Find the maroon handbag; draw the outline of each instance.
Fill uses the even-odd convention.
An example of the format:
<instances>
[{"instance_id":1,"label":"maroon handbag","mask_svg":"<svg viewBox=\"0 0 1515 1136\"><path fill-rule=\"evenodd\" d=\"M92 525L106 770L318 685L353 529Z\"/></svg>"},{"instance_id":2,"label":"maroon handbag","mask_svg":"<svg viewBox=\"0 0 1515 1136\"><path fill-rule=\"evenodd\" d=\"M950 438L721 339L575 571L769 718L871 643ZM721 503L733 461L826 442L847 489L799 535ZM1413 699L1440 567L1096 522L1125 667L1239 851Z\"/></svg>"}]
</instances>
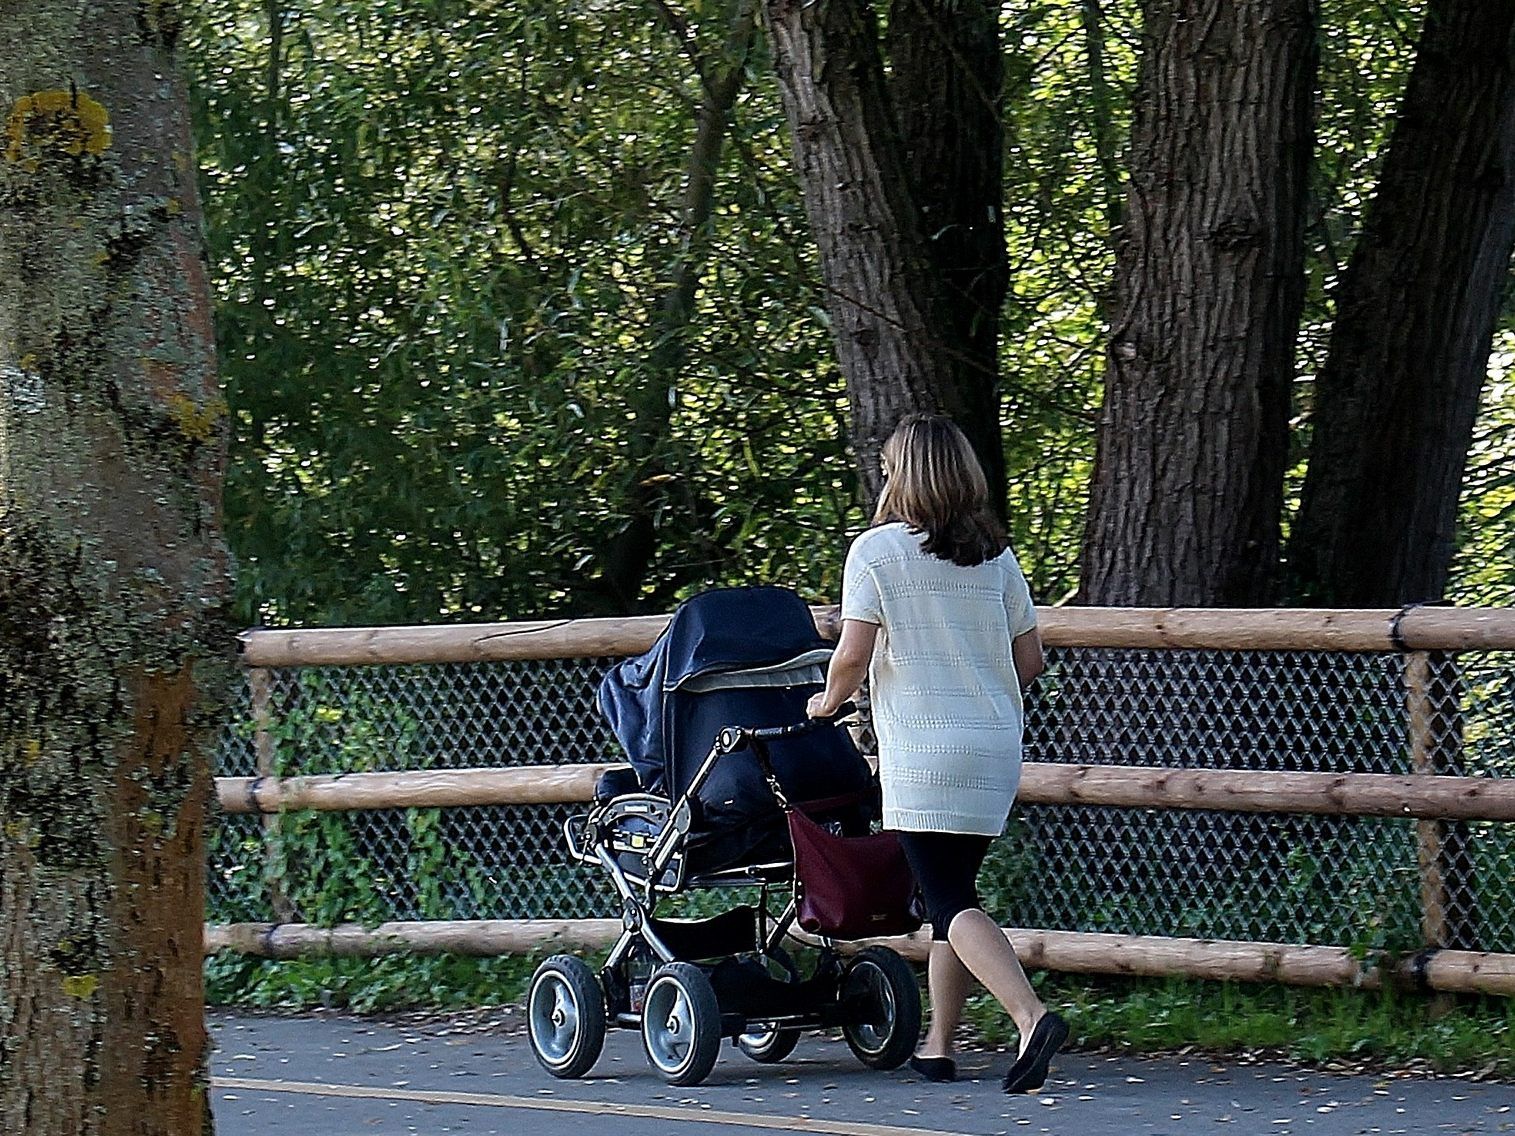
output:
<instances>
[{"instance_id":1,"label":"maroon handbag","mask_svg":"<svg viewBox=\"0 0 1515 1136\"><path fill-rule=\"evenodd\" d=\"M914 876L895 833L887 831L861 836L838 836L805 815L799 808L788 807L785 811L794 854L796 921L806 932L836 939L854 939L906 934L919 928L924 920Z\"/></svg>"}]
</instances>

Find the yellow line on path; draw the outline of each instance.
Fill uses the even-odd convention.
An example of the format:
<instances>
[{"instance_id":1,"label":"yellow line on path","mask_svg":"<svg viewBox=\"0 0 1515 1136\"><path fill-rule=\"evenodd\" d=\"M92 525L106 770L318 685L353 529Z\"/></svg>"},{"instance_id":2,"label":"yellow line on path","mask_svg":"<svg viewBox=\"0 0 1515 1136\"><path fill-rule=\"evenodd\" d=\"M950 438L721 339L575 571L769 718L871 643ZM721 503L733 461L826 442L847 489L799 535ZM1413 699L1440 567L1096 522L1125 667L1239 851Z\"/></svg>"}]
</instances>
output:
<instances>
[{"instance_id":1,"label":"yellow line on path","mask_svg":"<svg viewBox=\"0 0 1515 1136\"><path fill-rule=\"evenodd\" d=\"M827 1136L954 1136L938 1130L808 1117L740 1113L707 1109L494 1094L439 1091L233 1077L213 1077L212 1085L217 1091L234 1089L340 1097L403 1100L434 1104L455 1104L603 1115L617 1115L685 1122L815 1133Z\"/></svg>"}]
</instances>

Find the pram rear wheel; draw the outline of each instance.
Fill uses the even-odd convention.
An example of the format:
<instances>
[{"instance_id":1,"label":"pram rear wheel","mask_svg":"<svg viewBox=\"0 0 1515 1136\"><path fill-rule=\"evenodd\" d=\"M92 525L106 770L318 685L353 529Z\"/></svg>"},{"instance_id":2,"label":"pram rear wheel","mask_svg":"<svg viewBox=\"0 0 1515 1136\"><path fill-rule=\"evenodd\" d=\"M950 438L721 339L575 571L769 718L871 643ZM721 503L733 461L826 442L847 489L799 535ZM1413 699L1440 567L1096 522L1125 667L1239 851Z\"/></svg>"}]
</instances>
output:
<instances>
[{"instance_id":1,"label":"pram rear wheel","mask_svg":"<svg viewBox=\"0 0 1515 1136\"><path fill-rule=\"evenodd\" d=\"M919 1036L922 1016L919 986L913 970L899 954L885 947L873 946L862 950L848 962L841 981L840 996L848 1017L841 1028L847 1044L862 1063L871 1068L887 1071L901 1066L913 1052Z\"/></svg>"},{"instance_id":2,"label":"pram rear wheel","mask_svg":"<svg viewBox=\"0 0 1515 1136\"><path fill-rule=\"evenodd\" d=\"M603 990L594 971L580 959L569 955L556 955L547 959L537 968L530 985L527 1002L528 1031L532 1050L540 1064L553 1076L566 1079L578 1078L590 1070L601 1054L607 1030L607 1020Z\"/></svg>"},{"instance_id":3,"label":"pram rear wheel","mask_svg":"<svg viewBox=\"0 0 1515 1136\"><path fill-rule=\"evenodd\" d=\"M647 985L642 1012L642 1037L649 1062L667 1083L681 1086L698 1084L706 1078L717 1060L722 1033L721 1015L716 995L707 975L694 964L673 961L660 967L652 975Z\"/></svg>"},{"instance_id":4,"label":"pram rear wheel","mask_svg":"<svg viewBox=\"0 0 1515 1136\"><path fill-rule=\"evenodd\" d=\"M790 1027L776 1027L765 1030L745 1032L737 1037L737 1046L746 1056L754 1061L765 1064L780 1062L789 1056L798 1044L802 1030Z\"/></svg>"}]
</instances>

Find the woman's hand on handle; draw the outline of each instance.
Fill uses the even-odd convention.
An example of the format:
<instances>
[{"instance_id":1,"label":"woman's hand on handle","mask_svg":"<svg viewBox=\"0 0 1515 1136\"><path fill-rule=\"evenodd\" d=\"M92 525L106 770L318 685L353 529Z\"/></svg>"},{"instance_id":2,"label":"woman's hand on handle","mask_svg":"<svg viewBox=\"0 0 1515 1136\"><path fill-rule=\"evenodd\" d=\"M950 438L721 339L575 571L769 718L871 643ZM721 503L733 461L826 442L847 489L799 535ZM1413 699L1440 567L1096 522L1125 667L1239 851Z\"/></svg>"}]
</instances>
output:
<instances>
[{"instance_id":1,"label":"woman's hand on handle","mask_svg":"<svg viewBox=\"0 0 1515 1136\"><path fill-rule=\"evenodd\" d=\"M834 710L828 705L826 693L822 692L814 695L807 701L806 713L809 718L829 718L834 714Z\"/></svg>"}]
</instances>

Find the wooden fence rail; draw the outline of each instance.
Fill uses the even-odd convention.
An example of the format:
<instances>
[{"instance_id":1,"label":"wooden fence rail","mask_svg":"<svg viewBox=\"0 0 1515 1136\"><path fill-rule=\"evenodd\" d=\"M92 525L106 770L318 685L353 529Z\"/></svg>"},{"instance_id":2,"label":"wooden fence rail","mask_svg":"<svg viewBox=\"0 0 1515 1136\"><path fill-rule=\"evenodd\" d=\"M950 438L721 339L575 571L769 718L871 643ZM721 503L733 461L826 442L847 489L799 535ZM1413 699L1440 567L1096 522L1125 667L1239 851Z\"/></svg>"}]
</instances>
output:
<instances>
[{"instance_id":1,"label":"wooden fence rail","mask_svg":"<svg viewBox=\"0 0 1515 1136\"><path fill-rule=\"evenodd\" d=\"M1515 821L1515 779L1418 774L1409 775L1158 768L1108 765L1073 765L1025 762L1018 798L1021 803L1353 816L1370 816ZM217 778L220 807L228 813L276 813L293 810L341 811L417 807L571 804L591 801L596 780L611 764L585 764L278 777Z\"/></svg>"},{"instance_id":2,"label":"wooden fence rail","mask_svg":"<svg viewBox=\"0 0 1515 1136\"><path fill-rule=\"evenodd\" d=\"M1441 991L1515 995L1515 956L1440 949L1403 957L1377 953L1361 959L1349 948L1010 928L1004 931L1027 967L1068 972L1164 977L1181 976L1313 986L1345 986L1376 989L1388 984ZM371 928L349 925L327 928L296 924L249 923L206 927L205 952L227 950L260 957L284 959L311 956L371 957L408 953L454 953L483 956L554 950L593 950L610 946L623 927L620 919L391 922ZM872 942L886 943L915 961L925 961L930 937L919 931L911 936L846 944L847 949L858 949Z\"/></svg>"},{"instance_id":3,"label":"wooden fence rail","mask_svg":"<svg viewBox=\"0 0 1515 1136\"><path fill-rule=\"evenodd\" d=\"M1052 607L1037 609L1042 639L1050 646L1123 648L1346 651L1515 650L1515 609L1414 607L1406 610L1292 609L1141 609ZM651 616L461 625L248 631L240 638L242 662L249 667L284 667L475 662L634 655L646 650L667 625L670 616ZM835 636L837 611L833 605L812 608L821 634Z\"/></svg>"}]
</instances>

